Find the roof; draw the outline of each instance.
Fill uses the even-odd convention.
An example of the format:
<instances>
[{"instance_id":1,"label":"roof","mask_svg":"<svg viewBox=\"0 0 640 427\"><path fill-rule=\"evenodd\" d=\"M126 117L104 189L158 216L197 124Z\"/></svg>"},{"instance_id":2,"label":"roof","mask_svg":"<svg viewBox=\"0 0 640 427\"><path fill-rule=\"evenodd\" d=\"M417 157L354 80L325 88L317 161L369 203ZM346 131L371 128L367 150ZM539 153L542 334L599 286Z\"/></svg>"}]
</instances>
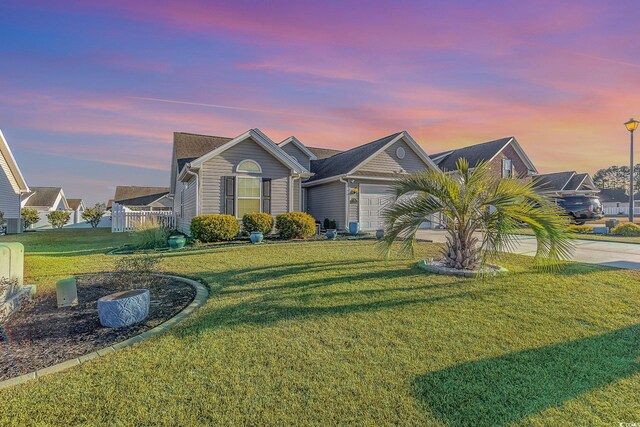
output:
<instances>
[{"instance_id":1,"label":"roof","mask_svg":"<svg viewBox=\"0 0 640 427\"><path fill-rule=\"evenodd\" d=\"M627 190L621 189L601 189L599 196L601 202L629 202L629 196L626 191Z\"/></svg>"},{"instance_id":2,"label":"roof","mask_svg":"<svg viewBox=\"0 0 640 427\"><path fill-rule=\"evenodd\" d=\"M47 207L49 208L54 206L62 190L62 187L30 187L31 192L27 196L24 206L27 207Z\"/></svg>"},{"instance_id":3,"label":"roof","mask_svg":"<svg viewBox=\"0 0 640 427\"><path fill-rule=\"evenodd\" d=\"M566 172L561 172L538 175L534 177L533 176L534 186L540 189L547 191L560 191L564 189L567 183L571 180L575 173L575 171L564 171Z\"/></svg>"},{"instance_id":4,"label":"roof","mask_svg":"<svg viewBox=\"0 0 640 427\"><path fill-rule=\"evenodd\" d=\"M361 163L374 154L387 144L400 135L402 131L382 138L323 159L311 162L311 172L316 173L306 182L311 182L330 177L346 174L351 171Z\"/></svg>"},{"instance_id":5,"label":"roof","mask_svg":"<svg viewBox=\"0 0 640 427\"><path fill-rule=\"evenodd\" d=\"M168 194L169 194L169 188L165 187L151 187L129 186L117 186L115 191L114 202L121 205L132 206L145 206Z\"/></svg>"},{"instance_id":6,"label":"roof","mask_svg":"<svg viewBox=\"0 0 640 427\"><path fill-rule=\"evenodd\" d=\"M106 204L106 206L105 204L107 210L111 210L113 203L113 199L109 199Z\"/></svg>"},{"instance_id":7,"label":"roof","mask_svg":"<svg viewBox=\"0 0 640 427\"><path fill-rule=\"evenodd\" d=\"M514 140L513 136L499 139L456 149L431 155L430 158L443 170L447 170L451 171L456 170L458 159L463 158L469 162L470 167L474 167L483 162L488 162L498 154L510 141Z\"/></svg>"},{"instance_id":8,"label":"roof","mask_svg":"<svg viewBox=\"0 0 640 427\"><path fill-rule=\"evenodd\" d=\"M325 148L313 147L305 147L314 154L317 158L319 160L334 156L334 155L342 153L344 151L338 150Z\"/></svg>"},{"instance_id":9,"label":"roof","mask_svg":"<svg viewBox=\"0 0 640 427\"><path fill-rule=\"evenodd\" d=\"M16 193L28 193L30 190L20 170L8 144L1 130L0 131L0 152L3 156L12 174L15 181L15 187L13 181L12 184Z\"/></svg>"},{"instance_id":10,"label":"roof","mask_svg":"<svg viewBox=\"0 0 640 427\"><path fill-rule=\"evenodd\" d=\"M310 159L313 160L317 160L317 156L312 152L302 143L294 136L290 136L278 144L279 147L282 148L286 146L287 144L292 143Z\"/></svg>"},{"instance_id":11,"label":"roof","mask_svg":"<svg viewBox=\"0 0 640 427\"><path fill-rule=\"evenodd\" d=\"M174 143L175 159L178 166L177 170L181 171L184 165L208 153L232 140L234 138L227 137L204 135L180 132L174 132Z\"/></svg>"},{"instance_id":12,"label":"roof","mask_svg":"<svg viewBox=\"0 0 640 427\"><path fill-rule=\"evenodd\" d=\"M67 203L68 203L70 209L75 210L77 210L83 203L82 199L67 199Z\"/></svg>"},{"instance_id":13,"label":"roof","mask_svg":"<svg viewBox=\"0 0 640 427\"><path fill-rule=\"evenodd\" d=\"M585 173L580 174L576 173L569 181L566 185L565 184L564 190L579 190L580 187L589 174Z\"/></svg>"}]
</instances>

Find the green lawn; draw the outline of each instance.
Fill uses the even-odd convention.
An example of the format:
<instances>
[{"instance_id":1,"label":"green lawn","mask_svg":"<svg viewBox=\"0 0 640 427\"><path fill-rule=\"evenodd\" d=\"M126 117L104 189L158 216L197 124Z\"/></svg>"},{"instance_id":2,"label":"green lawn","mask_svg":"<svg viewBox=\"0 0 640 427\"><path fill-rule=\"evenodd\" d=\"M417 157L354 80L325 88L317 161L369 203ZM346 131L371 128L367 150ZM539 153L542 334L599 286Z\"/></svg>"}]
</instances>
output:
<instances>
[{"instance_id":1,"label":"green lawn","mask_svg":"<svg viewBox=\"0 0 640 427\"><path fill-rule=\"evenodd\" d=\"M372 241L340 241L233 247L164 255L163 269L205 279L213 290L207 304L182 325L158 337L68 371L0 392L0 425L390 425L615 425L640 421L640 273L570 263L561 274L547 275L533 270L530 257L508 256L502 264L512 272L486 282L425 274L410 260L380 261ZM52 279L74 273L109 270L115 257L103 255L107 248L123 244L127 236L88 231L29 234L20 237L27 247L28 278L50 292ZM419 245L419 256L435 256L438 246L424 243Z\"/></svg>"}]
</instances>

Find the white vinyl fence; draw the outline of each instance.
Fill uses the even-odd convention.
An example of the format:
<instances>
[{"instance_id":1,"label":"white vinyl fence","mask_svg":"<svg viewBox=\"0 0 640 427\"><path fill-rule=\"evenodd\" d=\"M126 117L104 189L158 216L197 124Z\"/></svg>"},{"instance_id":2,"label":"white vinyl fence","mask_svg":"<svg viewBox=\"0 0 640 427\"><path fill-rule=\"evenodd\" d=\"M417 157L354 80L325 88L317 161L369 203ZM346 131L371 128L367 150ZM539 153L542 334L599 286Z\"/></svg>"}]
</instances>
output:
<instances>
[{"instance_id":1,"label":"white vinyl fence","mask_svg":"<svg viewBox=\"0 0 640 427\"><path fill-rule=\"evenodd\" d=\"M629 207L627 206L621 206L619 207L603 207L603 211L606 217L607 216L628 215L629 213ZM640 215L640 207L635 205L634 210L634 215Z\"/></svg>"},{"instance_id":2,"label":"white vinyl fence","mask_svg":"<svg viewBox=\"0 0 640 427\"><path fill-rule=\"evenodd\" d=\"M163 227L172 229L175 228L175 218L172 211L131 211L115 203L112 208L112 219L111 226L112 232L130 232L135 230L139 226L152 221Z\"/></svg>"}]
</instances>

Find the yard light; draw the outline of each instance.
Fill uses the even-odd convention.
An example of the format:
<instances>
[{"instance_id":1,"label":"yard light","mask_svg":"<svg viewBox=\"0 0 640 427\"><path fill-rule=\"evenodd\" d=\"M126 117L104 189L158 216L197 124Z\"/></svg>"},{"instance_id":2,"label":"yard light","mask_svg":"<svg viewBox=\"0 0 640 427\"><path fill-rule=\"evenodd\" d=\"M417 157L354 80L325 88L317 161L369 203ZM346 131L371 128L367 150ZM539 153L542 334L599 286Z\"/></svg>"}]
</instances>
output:
<instances>
[{"instance_id":1,"label":"yard light","mask_svg":"<svg viewBox=\"0 0 640 427\"><path fill-rule=\"evenodd\" d=\"M638 127L639 122L632 118L625 122L625 126L630 133L630 173L629 196L629 222L632 223L634 222L634 163L633 156L634 152L633 147L633 133Z\"/></svg>"}]
</instances>

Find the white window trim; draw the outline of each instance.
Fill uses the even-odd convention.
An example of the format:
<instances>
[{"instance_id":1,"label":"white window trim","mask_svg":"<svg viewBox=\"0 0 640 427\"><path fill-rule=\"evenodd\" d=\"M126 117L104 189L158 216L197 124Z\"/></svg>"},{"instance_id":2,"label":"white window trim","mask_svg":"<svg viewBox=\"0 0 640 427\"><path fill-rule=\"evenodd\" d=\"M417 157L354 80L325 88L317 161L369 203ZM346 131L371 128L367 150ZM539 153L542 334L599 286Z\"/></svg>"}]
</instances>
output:
<instances>
[{"instance_id":1,"label":"white window trim","mask_svg":"<svg viewBox=\"0 0 640 427\"><path fill-rule=\"evenodd\" d=\"M263 182L261 177L258 177L249 175L247 176L236 176L235 183L235 191L234 210L236 214L236 219L243 219L239 215L238 204L239 199L247 200L259 200L259 212L262 212L262 210ZM259 180L259 187L260 193L259 197L245 197L247 196L239 197L239 180L243 178L254 179Z\"/></svg>"},{"instance_id":2,"label":"white window trim","mask_svg":"<svg viewBox=\"0 0 640 427\"><path fill-rule=\"evenodd\" d=\"M240 161L236 167L236 172L239 173L256 174L260 174L262 173L262 169L260 165L257 161L250 159L247 159ZM258 167L258 171L252 171L244 170L240 169L240 165L241 165L246 162L250 162L254 164Z\"/></svg>"}]
</instances>

